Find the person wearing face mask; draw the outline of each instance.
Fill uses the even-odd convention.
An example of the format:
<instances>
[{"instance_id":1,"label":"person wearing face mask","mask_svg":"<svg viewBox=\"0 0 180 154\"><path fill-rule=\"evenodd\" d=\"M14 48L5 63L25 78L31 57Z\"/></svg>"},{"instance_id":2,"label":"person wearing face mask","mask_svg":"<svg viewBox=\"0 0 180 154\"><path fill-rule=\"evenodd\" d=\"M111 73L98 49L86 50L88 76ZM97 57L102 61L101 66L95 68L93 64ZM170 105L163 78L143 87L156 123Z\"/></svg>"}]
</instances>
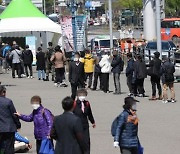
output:
<instances>
[{"instance_id":1,"label":"person wearing face mask","mask_svg":"<svg viewBox=\"0 0 180 154\"><path fill-rule=\"evenodd\" d=\"M85 79L84 64L79 61L80 55L78 52L76 53L75 53L74 57L74 61L70 63L69 68L69 81L71 84L71 90L72 94L71 96L73 100L75 100L77 89L78 88L84 88L85 86Z\"/></svg>"},{"instance_id":2,"label":"person wearing face mask","mask_svg":"<svg viewBox=\"0 0 180 154\"><path fill-rule=\"evenodd\" d=\"M40 148L42 140L47 137L48 138L50 137L50 133L52 126L53 122L52 113L47 109L42 106L41 102L41 98L38 96L33 96L31 99L31 103L33 110L33 112L29 115L24 115L17 112L16 115L18 115L20 119L26 122L34 122L34 134L36 141L36 148L37 154L39 153Z\"/></svg>"},{"instance_id":3,"label":"person wearing face mask","mask_svg":"<svg viewBox=\"0 0 180 154\"><path fill-rule=\"evenodd\" d=\"M139 102L132 97L126 97L125 100L125 104L123 105L124 111L120 114L118 118L118 122L114 138L114 146L115 148L120 147L121 153L124 154L138 154L138 147L139 143L138 136L138 118L136 114L137 109L136 108L136 102Z\"/></svg>"},{"instance_id":4,"label":"person wearing face mask","mask_svg":"<svg viewBox=\"0 0 180 154\"><path fill-rule=\"evenodd\" d=\"M78 116L81 120L82 122L84 135L84 139L87 145L88 145L88 149L87 154L90 154L90 140L89 125L88 118L91 123L93 128L97 127L96 126L94 118L92 112L90 104L88 100L86 100L87 94L87 93L86 89L80 89L77 91L77 95L76 106L74 110L74 114Z\"/></svg>"}]
</instances>

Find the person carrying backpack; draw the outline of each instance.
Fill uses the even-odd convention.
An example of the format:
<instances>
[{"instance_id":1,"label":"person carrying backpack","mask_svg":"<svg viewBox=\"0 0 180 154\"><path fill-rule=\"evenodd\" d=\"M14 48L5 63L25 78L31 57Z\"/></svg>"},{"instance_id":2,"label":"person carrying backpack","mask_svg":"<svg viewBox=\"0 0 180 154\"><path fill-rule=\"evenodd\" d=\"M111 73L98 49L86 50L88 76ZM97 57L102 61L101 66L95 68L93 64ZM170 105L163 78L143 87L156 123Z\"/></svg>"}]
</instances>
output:
<instances>
[{"instance_id":1,"label":"person carrying backpack","mask_svg":"<svg viewBox=\"0 0 180 154\"><path fill-rule=\"evenodd\" d=\"M41 98L38 96L33 96L31 99L31 103L33 110L33 112L29 115L24 115L17 112L18 113L15 113L20 119L26 122L34 122L34 134L36 141L36 148L37 154L39 154L39 152L41 145L42 140L46 138L50 138L50 133L53 123L53 116L51 112L47 109L42 106Z\"/></svg>"},{"instance_id":2,"label":"person carrying backpack","mask_svg":"<svg viewBox=\"0 0 180 154\"><path fill-rule=\"evenodd\" d=\"M167 93L168 87L169 87L171 94L171 103L175 103L175 97L174 82L174 77L175 67L174 65L167 56L165 56L163 57L162 72L162 76L163 92L163 103L168 103L168 97Z\"/></svg>"},{"instance_id":3,"label":"person carrying backpack","mask_svg":"<svg viewBox=\"0 0 180 154\"><path fill-rule=\"evenodd\" d=\"M122 57L118 56L118 51L113 51L113 59L111 64L112 68L112 70L114 81L115 90L114 94L117 95L121 94L121 90L120 79L120 75L123 70L124 63L121 58Z\"/></svg>"},{"instance_id":4,"label":"person carrying backpack","mask_svg":"<svg viewBox=\"0 0 180 154\"><path fill-rule=\"evenodd\" d=\"M138 119L136 113L137 110L136 105L137 100L136 100L132 97L127 97L124 99L125 103L123 106L124 110L118 117L117 120L117 124L116 126L114 125L115 128L113 128L114 132L112 132L112 134L114 137L114 146L115 148L120 147L121 153L124 154L138 154L138 146L139 142L138 137Z\"/></svg>"}]
</instances>

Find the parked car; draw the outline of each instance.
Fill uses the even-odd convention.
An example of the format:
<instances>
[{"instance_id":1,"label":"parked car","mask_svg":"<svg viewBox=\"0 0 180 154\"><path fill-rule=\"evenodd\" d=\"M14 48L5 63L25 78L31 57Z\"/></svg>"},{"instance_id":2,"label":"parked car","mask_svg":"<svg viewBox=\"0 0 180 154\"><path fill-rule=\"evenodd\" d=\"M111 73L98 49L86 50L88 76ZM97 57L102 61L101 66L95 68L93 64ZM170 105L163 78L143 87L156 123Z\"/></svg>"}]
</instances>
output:
<instances>
[{"instance_id":1,"label":"parked car","mask_svg":"<svg viewBox=\"0 0 180 154\"><path fill-rule=\"evenodd\" d=\"M174 62L175 57L174 56L174 52L175 54L176 47L172 41L162 41L162 56L166 56L168 57ZM146 65L149 65L150 60L151 60L154 55L154 52L158 51L157 50L157 42L155 41L149 41L146 45L144 51L144 57Z\"/></svg>"},{"instance_id":2,"label":"parked car","mask_svg":"<svg viewBox=\"0 0 180 154\"><path fill-rule=\"evenodd\" d=\"M179 52L175 52L175 70L176 70L174 75L176 80L179 82L180 82L180 50Z\"/></svg>"}]
</instances>

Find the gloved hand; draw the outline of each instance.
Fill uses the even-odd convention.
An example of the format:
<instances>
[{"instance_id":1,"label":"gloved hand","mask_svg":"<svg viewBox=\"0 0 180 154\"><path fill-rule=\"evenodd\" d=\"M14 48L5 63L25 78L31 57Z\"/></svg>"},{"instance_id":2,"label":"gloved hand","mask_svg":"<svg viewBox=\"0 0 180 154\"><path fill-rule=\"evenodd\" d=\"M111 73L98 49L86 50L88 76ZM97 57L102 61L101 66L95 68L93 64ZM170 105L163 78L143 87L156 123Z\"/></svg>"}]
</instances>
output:
<instances>
[{"instance_id":1,"label":"gloved hand","mask_svg":"<svg viewBox=\"0 0 180 154\"><path fill-rule=\"evenodd\" d=\"M113 145L115 148L119 147L119 142L115 141Z\"/></svg>"}]
</instances>

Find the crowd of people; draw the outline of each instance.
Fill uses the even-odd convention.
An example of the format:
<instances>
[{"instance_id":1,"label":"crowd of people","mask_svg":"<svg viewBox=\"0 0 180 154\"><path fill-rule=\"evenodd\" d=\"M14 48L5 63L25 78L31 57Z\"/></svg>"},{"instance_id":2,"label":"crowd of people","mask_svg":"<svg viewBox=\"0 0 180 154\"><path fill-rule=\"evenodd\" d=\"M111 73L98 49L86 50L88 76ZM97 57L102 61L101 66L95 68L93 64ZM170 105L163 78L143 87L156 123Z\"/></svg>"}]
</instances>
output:
<instances>
[{"instance_id":1,"label":"crowd of people","mask_svg":"<svg viewBox=\"0 0 180 154\"><path fill-rule=\"evenodd\" d=\"M137 154L138 152L139 140L137 135L138 133L138 119L136 113L136 101L134 97L146 97L144 82L149 74L152 87L152 96L148 99L152 101L161 100L165 103L171 102L175 104L174 75L175 69L174 65L168 57L164 56L160 61L160 52L155 52L153 60L151 60L148 66L146 65L142 55L138 54L127 53L127 64L125 69L125 63L117 51L113 51L112 55L108 52L102 51L93 56L90 50L86 49L82 52L76 52L71 58L67 58L65 52L61 50L60 46L53 47L52 42L48 42L49 46L46 51L43 51L42 47L38 47L36 55L37 80L49 81L51 76L55 86L59 87L60 86L67 87L66 81L66 66L68 69L68 78L71 88L71 97L67 97L62 100L62 105L64 112L62 115L54 117L53 113L49 110L43 107L40 96L33 96L30 101L33 110L30 115L24 115L16 111L12 101L6 97L6 88L0 85L0 149L3 149L5 154L9 154L14 153L14 148L15 134L21 126L19 119L28 122L34 122L34 134L36 141L36 151L39 153L43 139L48 138L53 144L53 139L56 139L55 152L57 154L90 154L90 144L89 121L94 129L96 126L95 120L91 109L90 102L85 98L88 94L87 90L97 90L98 80L99 78L99 89L105 93L110 93L109 84L110 73L113 73L114 87L114 95L122 95L121 80L121 75L124 70L127 80L127 86L129 90L128 97L125 98L123 107L124 111L119 115L118 120L117 127L114 134L114 147L118 147L120 146L122 154ZM27 44L24 50L16 44L11 46L7 44L1 47L1 60L5 73L10 67L12 70L12 78L18 77L19 78L26 77L32 79L34 78L32 65L33 61L33 55ZM170 101L168 98L167 91L169 87L171 95ZM158 96L156 93L156 85L158 90ZM161 88L161 79L162 83L163 88Z\"/></svg>"},{"instance_id":2,"label":"crowd of people","mask_svg":"<svg viewBox=\"0 0 180 154\"><path fill-rule=\"evenodd\" d=\"M159 59L160 53L156 52L154 54L154 59L149 62L148 68L146 65L142 55L138 54L127 53L127 65L125 70L124 67L124 62L121 57L118 51L113 51L112 55L108 52L102 51L93 56L89 49L86 49L82 52L78 52L74 53L72 57L66 57L66 53L62 51L60 46L53 47L53 43L49 41L47 50L43 51L42 47L38 47L36 54L36 65L38 77L37 76L38 80L49 81L50 75L52 76L52 80L55 86L60 87L67 87L66 78L66 73L70 73L68 77L71 87L72 97L74 100L76 96L76 92L78 88L87 88L93 90L97 90L98 80L99 78L99 89L105 93L111 92L109 89L109 76L111 72L113 74L114 84L114 94L119 95L122 93L120 81L120 76L124 70L127 78L127 85L129 89L129 96L135 96L144 97L146 96L145 92L144 83L145 78L149 75L152 86L152 98L149 100L155 100L159 99L166 103L168 102L167 91L169 86L171 93L171 102L175 102L175 94L173 85L175 68L173 64L169 58L165 56L163 57L162 61ZM32 66L33 62L33 56L32 52L29 48L29 45L26 45L25 49L20 48L14 41L13 45L5 44L2 45L0 54L1 58L1 63L3 66L5 73L10 67L12 70L12 78L18 77L19 78L25 77L34 79ZM158 89L158 96L156 99L156 85ZM163 91L161 87L160 81L162 78Z\"/></svg>"}]
</instances>

